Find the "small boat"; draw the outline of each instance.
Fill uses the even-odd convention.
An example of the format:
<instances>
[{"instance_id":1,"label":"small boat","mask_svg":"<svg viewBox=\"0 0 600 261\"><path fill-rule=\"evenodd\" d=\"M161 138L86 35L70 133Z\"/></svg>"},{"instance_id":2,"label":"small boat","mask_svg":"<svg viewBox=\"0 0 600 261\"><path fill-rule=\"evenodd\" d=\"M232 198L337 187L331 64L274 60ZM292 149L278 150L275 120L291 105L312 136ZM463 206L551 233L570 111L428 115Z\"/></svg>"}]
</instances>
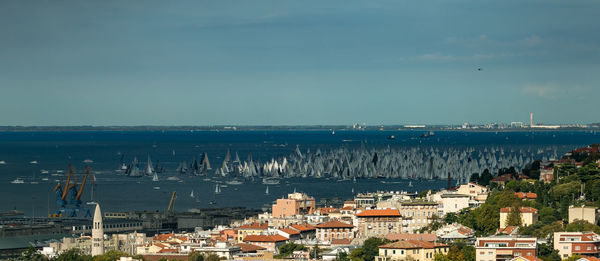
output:
<instances>
[{"instance_id":1,"label":"small boat","mask_svg":"<svg viewBox=\"0 0 600 261\"><path fill-rule=\"evenodd\" d=\"M173 176L169 177L168 176L167 180L172 181L176 181L181 180L177 177Z\"/></svg>"},{"instance_id":2,"label":"small boat","mask_svg":"<svg viewBox=\"0 0 600 261\"><path fill-rule=\"evenodd\" d=\"M391 135L386 138L389 140L394 140L395 138L395 136L393 135Z\"/></svg>"},{"instance_id":3,"label":"small boat","mask_svg":"<svg viewBox=\"0 0 600 261\"><path fill-rule=\"evenodd\" d=\"M205 178L202 180L208 182L212 181L210 178Z\"/></svg>"},{"instance_id":4,"label":"small boat","mask_svg":"<svg viewBox=\"0 0 600 261\"><path fill-rule=\"evenodd\" d=\"M13 184L24 184L24 180L23 180L19 178L16 179L10 182Z\"/></svg>"},{"instance_id":5,"label":"small boat","mask_svg":"<svg viewBox=\"0 0 600 261\"><path fill-rule=\"evenodd\" d=\"M244 184L244 183L238 180L234 179L235 180L227 181L226 184L231 185L240 185Z\"/></svg>"},{"instance_id":6,"label":"small boat","mask_svg":"<svg viewBox=\"0 0 600 261\"><path fill-rule=\"evenodd\" d=\"M42 169L41 171L40 169L41 174L47 174L50 172L47 170Z\"/></svg>"},{"instance_id":7,"label":"small boat","mask_svg":"<svg viewBox=\"0 0 600 261\"><path fill-rule=\"evenodd\" d=\"M193 198L194 198L194 191L192 190L190 194L190 197Z\"/></svg>"},{"instance_id":8,"label":"small boat","mask_svg":"<svg viewBox=\"0 0 600 261\"><path fill-rule=\"evenodd\" d=\"M6 161L2 160L0 161L0 165L5 165L6 163Z\"/></svg>"},{"instance_id":9,"label":"small boat","mask_svg":"<svg viewBox=\"0 0 600 261\"><path fill-rule=\"evenodd\" d=\"M30 161L30 164L38 164L38 161L36 160L32 160L34 161Z\"/></svg>"},{"instance_id":10,"label":"small boat","mask_svg":"<svg viewBox=\"0 0 600 261\"><path fill-rule=\"evenodd\" d=\"M266 185L276 185L280 184L280 180L276 178L263 178L262 183Z\"/></svg>"},{"instance_id":11,"label":"small boat","mask_svg":"<svg viewBox=\"0 0 600 261\"><path fill-rule=\"evenodd\" d=\"M267 186L266 188L265 195L269 195L269 187Z\"/></svg>"},{"instance_id":12,"label":"small boat","mask_svg":"<svg viewBox=\"0 0 600 261\"><path fill-rule=\"evenodd\" d=\"M161 188L158 186L153 187L154 190L158 190Z\"/></svg>"},{"instance_id":13,"label":"small boat","mask_svg":"<svg viewBox=\"0 0 600 261\"><path fill-rule=\"evenodd\" d=\"M98 203L94 201L90 201L85 203L88 205L94 205L98 204Z\"/></svg>"},{"instance_id":14,"label":"small boat","mask_svg":"<svg viewBox=\"0 0 600 261\"><path fill-rule=\"evenodd\" d=\"M154 172L152 180L154 182L160 181L159 180L157 173L158 172Z\"/></svg>"},{"instance_id":15,"label":"small boat","mask_svg":"<svg viewBox=\"0 0 600 261\"><path fill-rule=\"evenodd\" d=\"M94 161L90 159L87 159L83 160L83 163L90 164L88 163L93 163Z\"/></svg>"},{"instance_id":16,"label":"small boat","mask_svg":"<svg viewBox=\"0 0 600 261\"><path fill-rule=\"evenodd\" d=\"M422 138L426 138L430 137L435 136L435 133L433 131L429 131L429 132L421 134L420 137Z\"/></svg>"},{"instance_id":17,"label":"small boat","mask_svg":"<svg viewBox=\"0 0 600 261\"><path fill-rule=\"evenodd\" d=\"M42 178L42 181L48 181L50 179L46 178Z\"/></svg>"},{"instance_id":18,"label":"small boat","mask_svg":"<svg viewBox=\"0 0 600 261\"><path fill-rule=\"evenodd\" d=\"M409 182L408 186L411 187L413 187L412 182L413 181L409 181Z\"/></svg>"},{"instance_id":19,"label":"small boat","mask_svg":"<svg viewBox=\"0 0 600 261\"><path fill-rule=\"evenodd\" d=\"M215 194L221 194L221 192L220 185L218 184L216 184L215 189Z\"/></svg>"}]
</instances>

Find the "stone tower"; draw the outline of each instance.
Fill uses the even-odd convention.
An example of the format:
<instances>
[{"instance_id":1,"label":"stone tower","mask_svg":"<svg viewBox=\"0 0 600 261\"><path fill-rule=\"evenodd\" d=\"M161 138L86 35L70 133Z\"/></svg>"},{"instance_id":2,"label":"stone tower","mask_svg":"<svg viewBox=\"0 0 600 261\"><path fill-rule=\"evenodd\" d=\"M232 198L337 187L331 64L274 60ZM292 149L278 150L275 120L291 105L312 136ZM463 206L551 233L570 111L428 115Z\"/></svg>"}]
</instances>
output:
<instances>
[{"instance_id":1,"label":"stone tower","mask_svg":"<svg viewBox=\"0 0 600 261\"><path fill-rule=\"evenodd\" d=\"M99 204L97 204L95 210L93 221L92 236L92 250L91 252L92 256L95 256L104 254L104 248L103 227L102 216Z\"/></svg>"}]
</instances>

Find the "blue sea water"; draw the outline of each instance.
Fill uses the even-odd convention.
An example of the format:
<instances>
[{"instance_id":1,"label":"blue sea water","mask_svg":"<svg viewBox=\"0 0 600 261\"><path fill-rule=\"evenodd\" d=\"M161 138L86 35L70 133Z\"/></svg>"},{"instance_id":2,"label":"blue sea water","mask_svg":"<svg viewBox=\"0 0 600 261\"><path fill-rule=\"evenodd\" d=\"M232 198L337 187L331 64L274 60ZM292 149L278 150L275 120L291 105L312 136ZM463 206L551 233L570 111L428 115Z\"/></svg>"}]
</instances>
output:
<instances>
[{"instance_id":1,"label":"blue sea water","mask_svg":"<svg viewBox=\"0 0 600 261\"><path fill-rule=\"evenodd\" d=\"M347 131L339 130L333 135L329 131L117 131L47 132L0 132L0 160L7 163L0 166L0 212L15 208L24 211L28 215L44 216L55 211L55 195L52 190L61 176L52 176L59 170L65 170L70 163L79 171L86 165L83 161L87 159L94 160L88 164L96 173L96 194L105 211L148 210L163 210L167 208L172 191L177 191L176 210L181 211L194 208L229 206L245 206L251 208L258 208L295 190L305 192L317 198L351 198L353 189L356 193L379 190L416 191L427 189L438 189L446 186L446 180L412 180L413 187L408 187L409 180L388 180L383 184L380 179L358 179L356 183L345 181L294 178L282 181L280 185L269 186L270 195L265 195L266 185L261 184L259 178L254 182L246 181L244 185L223 187L220 195L214 195L215 182L203 181L203 177L192 177L175 173L178 163L185 160L189 163L193 157L198 158L201 153L207 153L213 167L219 167L228 148L233 155L237 152L243 161L251 152L253 160L262 162L292 154L297 146L303 151L326 150L343 146L348 148L371 147L429 147L478 148L493 146L518 149L523 148L554 148L560 155L577 147L599 142L600 136L594 132L578 131L499 132L438 131L435 136L425 139L419 138L421 131ZM119 166L123 154L128 164L134 156L143 164L149 154L155 163L159 161L166 169L159 182L152 182L150 177L133 178L124 176L115 171ZM83 201L89 201L90 194L89 185L83 193ZM165 180L169 175L181 178L183 182ZM26 184L10 184L16 178L22 178ZM396 136L395 140L385 139L390 135ZM189 197L193 189L196 199ZM49 174L42 174L40 170L48 170ZM37 164L29 163L37 160Z\"/></svg>"}]
</instances>

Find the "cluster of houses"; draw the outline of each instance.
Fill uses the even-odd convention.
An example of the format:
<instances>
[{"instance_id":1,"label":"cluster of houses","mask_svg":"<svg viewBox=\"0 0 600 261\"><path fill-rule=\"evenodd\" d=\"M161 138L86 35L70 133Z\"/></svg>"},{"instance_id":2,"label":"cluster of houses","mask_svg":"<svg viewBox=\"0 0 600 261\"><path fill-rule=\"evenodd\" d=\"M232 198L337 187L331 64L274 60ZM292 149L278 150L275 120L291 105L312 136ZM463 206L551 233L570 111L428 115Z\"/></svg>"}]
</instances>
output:
<instances>
[{"instance_id":1,"label":"cluster of houses","mask_svg":"<svg viewBox=\"0 0 600 261\"><path fill-rule=\"evenodd\" d=\"M317 256L323 260L334 260L341 252L348 253L361 246L366 239L376 237L389 239L392 243L380 246L375 261L392 261L409 260L430 261L438 253L449 253L449 243L459 240L474 245L476 260L481 261L510 260L515 261L538 260L537 245L548 241L519 234L519 228L508 224L511 211L518 211L521 225L526 226L538 221L538 210L530 207L500 209L499 228L495 235L484 237L475 237L473 230L457 223L444 225L429 233L419 233L445 215L480 206L488 197L488 188L474 183L467 183L454 188L428 194L420 198L415 194L404 192L382 192L358 194L351 200L345 201L342 206L317 207L315 199L307 194L295 192L276 200L270 211L242 221L235 222L226 227L221 226L208 230L197 228L195 232L162 234L151 237L138 233L105 235L105 248L118 250L135 255L142 255L147 260L157 260L161 258L186 260L187 255L192 252L218 255L221 259L252 260L275 259L279 253L279 247L291 242L306 246L306 250L295 251L288 257L295 259L316 259L310 253L317 247L322 250ZM576 254L583 256L579 261L600 260L600 236L592 232L556 232L553 236L553 244L562 259ZM90 249L91 239L83 236L79 238L66 238L61 242L55 242L41 252L50 256L74 247L80 248L85 252ZM572 206L569 210L569 223L581 219L597 225L599 215L596 207ZM555 164L542 164L540 180L548 182L553 179ZM519 193L515 195L522 200L536 200L537 194L529 192ZM497 177L493 181L501 185L514 177L510 175Z\"/></svg>"}]
</instances>

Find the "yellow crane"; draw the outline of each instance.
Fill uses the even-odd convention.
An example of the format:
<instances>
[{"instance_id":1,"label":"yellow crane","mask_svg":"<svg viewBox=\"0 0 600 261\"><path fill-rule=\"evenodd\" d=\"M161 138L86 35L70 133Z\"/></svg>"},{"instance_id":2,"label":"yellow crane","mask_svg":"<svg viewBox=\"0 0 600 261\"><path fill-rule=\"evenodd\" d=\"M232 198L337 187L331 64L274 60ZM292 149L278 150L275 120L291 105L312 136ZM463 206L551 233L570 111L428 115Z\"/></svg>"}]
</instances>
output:
<instances>
[{"instance_id":1,"label":"yellow crane","mask_svg":"<svg viewBox=\"0 0 600 261\"><path fill-rule=\"evenodd\" d=\"M176 191L173 191L169 204L167 211L167 215L169 213L174 213L174 207L176 196Z\"/></svg>"}]
</instances>

